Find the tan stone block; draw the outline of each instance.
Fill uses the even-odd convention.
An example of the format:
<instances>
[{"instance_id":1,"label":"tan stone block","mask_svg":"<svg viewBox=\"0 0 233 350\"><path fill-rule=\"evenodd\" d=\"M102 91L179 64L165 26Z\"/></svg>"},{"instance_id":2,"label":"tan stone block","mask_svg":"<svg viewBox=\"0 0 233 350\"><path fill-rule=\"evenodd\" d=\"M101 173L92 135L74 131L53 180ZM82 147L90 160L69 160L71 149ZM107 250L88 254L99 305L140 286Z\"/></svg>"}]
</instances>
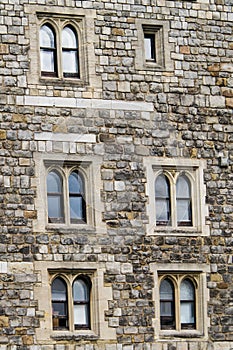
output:
<instances>
[{"instance_id":1,"label":"tan stone block","mask_svg":"<svg viewBox=\"0 0 233 350\"><path fill-rule=\"evenodd\" d=\"M13 117L13 122L18 122L22 123L20 122L27 123L27 117L19 114L14 114Z\"/></svg>"},{"instance_id":2,"label":"tan stone block","mask_svg":"<svg viewBox=\"0 0 233 350\"><path fill-rule=\"evenodd\" d=\"M0 44L0 54L8 54L9 52L9 48L7 44Z\"/></svg>"},{"instance_id":3,"label":"tan stone block","mask_svg":"<svg viewBox=\"0 0 233 350\"><path fill-rule=\"evenodd\" d=\"M188 46L181 46L180 49L180 53L185 54L190 54L190 47Z\"/></svg>"},{"instance_id":4,"label":"tan stone block","mask_svg":"<svg viewBox=\"0 0 233 350\"><path fill-rule=\"evenodd\" d=\"M222 88L221 91L222 91L222 95L226 97L233 97L233 89L226 88Z\"/></svg>"},{"instance_id":5,"label":"tan stone block","mask_svg":"<svg viewBox=\"0 0 233 350\"><path fill-rule=\"evenodd\" d=\"M226 98L226 106L230 108L233 108L233 98Z\"/></svg>"},{"instance_id":6,"label":"tan stone block","mask_svg":"<svg viewBox=\"0 0 233 350\"><path fill-rule=\"evenodd\" d=\"M32 219L36 219L37 217L37 211L24 211L24 217L27 218Z\"/></svg>"},{"instance_id":7,"label":"tan stone block","mask_svg":"<svg viewBox=\"0 0 233 350\"><path fill-rule=\"evenodd\" d=\"M222 276L218 274L212 274L211 277L211 281L214 282L222 282Z\"/></svg>"},{"instance_id":8,"label":"tan stone block","mask_svg":"<svg viewBox=\"0 0 233 350\"><path fill-rule=\"evenodd\" d=\"M4 130L0 130L0 140L2 140L6 139L6 131Z\"/></svg>"},{"instance_id":9,"label":"tan stone block","mask_svg":"<svg viewBox=\"0 0 233 350\"><path fill-rule=\"evenodd\" d=\"M22 337L23 344L26 345L32 345L34 341L33 342L33 337L32 336L24 335Z\"/></svg>"},{"instance_id":10,"label":"tan stone block","mask_svg":"<svg viewBox=\"0 0 233 350\"><path fill-rule=\"evenodd\" d=\"M117 35L122 36L124 35L124 30L120 28L113 28L112 33L113 35Z\"/></svg>"},{"instance_id":11,"label":"tan stone block","mask_svg":"<svg viewBox=\"0 0 233 350\"><path fill-rule=\"evenodd\" d=\"M4 316L0 316L0 327L8 327L9 326L9 322L8 317Z\"/></svg>"}]
</instances>

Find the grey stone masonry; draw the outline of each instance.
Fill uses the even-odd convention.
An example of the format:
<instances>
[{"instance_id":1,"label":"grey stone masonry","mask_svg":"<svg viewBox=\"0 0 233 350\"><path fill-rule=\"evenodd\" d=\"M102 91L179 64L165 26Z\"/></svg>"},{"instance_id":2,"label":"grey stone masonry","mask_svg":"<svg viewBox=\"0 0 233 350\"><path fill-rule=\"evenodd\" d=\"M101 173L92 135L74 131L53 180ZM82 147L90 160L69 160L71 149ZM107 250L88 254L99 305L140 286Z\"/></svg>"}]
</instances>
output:
<instances>
[{"instance_id":1,"label":"grey stone masonry","mask_svg":"<svg viewBox=\"0 0 233 350\"><path fill-rule=\"evenodd\" d=\"M0 0L0 298L0 350L233 350L233 66L233 0ZM72 289L74 277L82 275L91 280L89 327L76 329ZM48 222L46 176L51 169L59 170L63 181L62 193L64 221ZM86 222L73 222L69 210L71 199L67 178L72 169L78 169L84 180ZM56 329L53 318L51 285L55 276L62 276L67 284L68 325ZM63 27L73 28L78 38L78 75L65 74L64 53L73 54L73 49L62 47ZM54 74L41 72L40 28L46 22L54 31L54 48L46 47L45 51L57 61ZM184 177L190 185L189 204L192 220L179 223L179 201L184 212L188 197L178 197L178 176ZM162 174L166 176L169 190L166 198L161 194L160 206L155 197L155 179ZM160 286L165 277L173 286L172 300L162 300ZM189 299L182 299L182 281L191 283L194 291L192 305ZM163 325L162 310L163 303L174 315L174 324ZM170 216L167 222L156 221L156 210L162 209L165 202ZM150 38L150 60L145 49L144 36ZM187 322L190 313L195 321Z\"/></svg>"}]
</instances>

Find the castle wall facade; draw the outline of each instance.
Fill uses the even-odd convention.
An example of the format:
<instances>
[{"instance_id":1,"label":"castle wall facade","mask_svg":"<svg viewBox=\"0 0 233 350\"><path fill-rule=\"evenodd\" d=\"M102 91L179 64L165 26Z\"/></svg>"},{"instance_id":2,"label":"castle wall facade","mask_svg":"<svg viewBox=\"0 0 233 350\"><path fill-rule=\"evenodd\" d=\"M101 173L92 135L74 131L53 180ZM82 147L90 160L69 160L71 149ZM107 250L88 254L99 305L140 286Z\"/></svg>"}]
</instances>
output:
<instances>
[{"instance_id":1,"label":"castle wall facade","mask_svg":"<svg viewBox=\"0 0 233 350\"><path fill-rule=\"evenodd\" d=\"M0 200L1 204L0 247L0 350L233 350L232 230L233 226L232 131L233 83L232 0L173 1L169 0L87 0L2 0L0 4Z\"/></svg>"}]
</instances>

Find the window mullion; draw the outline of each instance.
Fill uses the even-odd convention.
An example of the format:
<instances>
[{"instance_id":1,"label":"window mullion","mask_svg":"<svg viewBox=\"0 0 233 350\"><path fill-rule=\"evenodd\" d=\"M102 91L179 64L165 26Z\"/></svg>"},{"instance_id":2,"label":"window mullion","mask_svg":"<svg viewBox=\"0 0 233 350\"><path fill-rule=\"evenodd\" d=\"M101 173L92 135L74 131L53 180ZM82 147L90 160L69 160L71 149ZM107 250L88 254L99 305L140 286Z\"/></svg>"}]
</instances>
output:
<instances>
[{"instance_id":1,"label":"window mullion","mask_svg":"<svg viewBox=\"0 0 233 350\"><path fill-rule=\"evenodd\" d=\"M175 300L176 310L176 329L177 331L181 331L181 316L180 312L181 314L180 301L180 281L181 283L179 276L177 278L176 296Z\"/></svg>"},{"instance_id":2,"label":"window mullion","mask_svg":"<svg viewBox=\"0 0 233 350\"><path fill-rule=\"evenodd\" d=\"M62 34L61 29L62 31L61 27L60 20L59 23L57 37L57 43L56 41L57 49L57 65L58 77L61 78L63 77L62 68L62 53L61 36L61 32Z\"/></svg>"},{"instance_id":3,"label":"window mullion","mask_svg":"<svg viewBox=\"0 0 233 350\"><path fill-rule=\"evenodd\" d=\"M170 195L171 199L170 198L171 202L171 223L172 227L177 227L177 221L176 204L176 186L175 181L172 181L171 184L171 197Z\"/></svg>"},{"instance_id":4,"label":"window mullion","mask_svg":"<svg viewBox=\"0 0 233 350\"><path fill-rule=\"evenodd\" d=\"M65 175L64 184L65 182L64 189L64 205L65 217L65 221L66 225L69 225L70 223L70 212L69 207L70 203L69 202L69 186L68 182L69 178L69 172L67 168L65 170Z\"/></svg>"}]
</instances>

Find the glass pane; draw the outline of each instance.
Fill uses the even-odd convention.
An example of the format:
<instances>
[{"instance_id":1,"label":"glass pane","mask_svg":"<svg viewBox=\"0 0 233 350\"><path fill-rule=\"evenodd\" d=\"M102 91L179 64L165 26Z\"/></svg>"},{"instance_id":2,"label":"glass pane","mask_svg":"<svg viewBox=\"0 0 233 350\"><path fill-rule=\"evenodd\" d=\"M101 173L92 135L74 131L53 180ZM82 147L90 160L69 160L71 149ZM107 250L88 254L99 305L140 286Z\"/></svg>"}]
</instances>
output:
<instances>
[{"instance_id":1,"label":"glass pane","mask_svg":"<svg viewBox=\"0 0 233 350\"><path fill-rule=\"evenodd\" d=\"M61 202L61 198L58 194L58 196L49 196L48 194L48 217L51 218L59 218L63 217Z\"/></svg>"},{"instance_id":2,"label":"glass pane","mask_svg":"<svg viewBox=\"0 0 233 350\"><path fill-rule=\"evenodd\" d=\"M180 309L181 307L181 324L193 324L195 323L194 310L194 303L192 302L181 302Z\"/></svg>"},{"instance_id":3,"label":"glass pane","mask_svg":"<svg viewBox=\"0 0 233 350\"><path fill-rule=\"evenodd\" d=\"M152 50L152 45L151 38L149 37L145 37L144 39L145 55L145 59L147 60L151 60L153 59Z\"/></svg>"},{"instance_id":4,"label":"glass pane","mask_svg":"<svg viewBox=\"0 0 233 350\"><path fill-rule=\"evenodd\" d=\"M69 193L78 194L83 193L82 179L80 177L77 173L73 172L72 172L69 177Z\"/></svg>"},{"instance_id":5,"label":"glass pane","mask_svg":"<svg viewBox=\"0 0 233 350\"><path fill-rule=\"evenodd\" d=\"M53 48L55 48L55 37L54 33L51 28L47 25L43 25L40 29L40 47Z\"/></svg>"},{"instance_id":6,"label":"glass pane","mask_svg":"<svg viewBox=\"0 0 233 350\"><path fill-rule=\"evenodd\" d=\"M191 206L190 199L180 199L178 200L177 201L177 221L180 222L184 221L187 222L191 221Z\"/></svg>"},{"instance_id":7,"label":"glass pane","mask_svg":"<svg viewBox=\"0 0 233 350\"><path fill-rule=\"evenodd\" d=\"M194 296L195 296L193 283L189 280L185 279L187 280L182 281L180 289L180 299L183 300L194 300Z\"/></svg>"},{"instance_id":8,"label":"glass pane","mask_svg":"<svg viewBox=\"0 0 233 350\"><path fill-rule=\"evenodd\" d=\"M65 48L73 49L77 49L77 39L74 31L69 27L65 27L62 32L62 47Z\"/></svg>"},{"instance_id":9,"label":"glass pane","mask_svg":"<svg viewBox=\"0 0 233 350\"><path fill-rule=\"evenodd\" d=\"M160 300L173 300L173 286L171 282L167 279L165 279L161 282L160 289Z\"/></svg>"},{"instance_id":10,"label":"glass pane","mask_svg":"<svg viewBox=\"0 0 233 350\"><path fill-rule=\"evenodd\" d=\"M88 288L88 287L84 281L80 279L76 279L74 282L73 287L73 297L74 301L89 301Z\"/></svg>"},{"instance_id":11,"label":"glass pane","mask_svg":"<svg viewBox=\"0 0 233 350\"><path fill-rule=\"evenodd\" d=\"M57 300L62 301L66 301L66 286L65 282L60 279L61 278L57 278L53 281L52 286L52 300L55 301Z\"/></svg>"},{"instance_id":12,"label":"glass pane","mask_svg":"<svg viewBox=\"0 0 233 350\"><path fill-rule=\"evenodd\" d=\"M69 201L70 203L70 218L73 219L82 219L84 218L83 211L82 201L82 197L70 197Z\"/></svg>"},{"instance_id":13,"label":"glass pane","mask_svg":"<svg viewBox=\"0 0 233 350\"><path fill-rule=\"evenodd\" d=\"M84 325L88 326L88 305L74 305L74 324L77 325Z\"/></svg>"},{"instance_id":14,"label":"glass pane","mask_svg":"<svg viewBox=\"0 0 233 350\"><path fill-rule=\"evenodd\" d=\"M41 71L48 72L53 72L55 71L55 67L54 52L52 51L46 51L42 49L41 50L41 56L40 54L41 60Z\"/></svg>"},{"instance_id":15,"label":"glass pane","mask_svg":"<svg viewBox=\"0 0 233 350\"><path fill-rule=\"evenodd\" d=\"M184 176L179 176L179 177L176 184L176 192L177 198L190 198L190 183L188 179Z\"/></svg>"},{"instance_id":16,"label":"glass pane","mask_svg":"<svg viewBox=\"0 0 233 350\"><path fill-rule=\"evenodd\" d=\"M78 73L78 66L77 51L63 51L62 64L63 62L63 72L66 73Z\"/></svg>"},{"instance_id":17,"label":"glass pane","mask_svg":"<svg viewBox=\"0 0 233 350\"><path fill-rule=\"evenodd\" d=\"M47 192L50 193L61 193L62 191L62 182L60 177L56 172L52 171L48 174L47 179Z\"/></svg>"},{"instance_id":18,"label":"glass pane","mask_svg":"<svg viewBox=\"0 0 233 350\"><path fill-rule=\"evenodd\" d=\"M169 183L167 179L164 175L159 175L156 180L155 183L155 195L156 197L165 198L169 198L170 196Z\"/></svg>"},{"instance_id":19,"label":"glass pane","mask_svg":"<svg viewBox=\"0 0 233 350\"><path fill-rule=\"evenodd\" d=\"M168 222L170 218L169 200L156 199L156 221L159 222L161 221Z\"/></svg>"},{"instance_id":20,"label":"glass pane","mask_svg":"<svg viewBox=\"0 0 233 350\"><path fill-rule=\"evenodd\" d=\"M53 312L53 316L66 316L67 312L66 314L66 303L62 303L54 302L52 304Z\"/></svg>"},{"instance_id":21,"label":"glass pane","mask_svg":"<svg viewBox=\"0 0 233 350\"><path fill-rule=\"evenodd\" d=\"M160 315L163 316L171 316L173 315L173 311L172 304L171 302L161 302L160 305Z\"/></svg>"}]
</instances>

